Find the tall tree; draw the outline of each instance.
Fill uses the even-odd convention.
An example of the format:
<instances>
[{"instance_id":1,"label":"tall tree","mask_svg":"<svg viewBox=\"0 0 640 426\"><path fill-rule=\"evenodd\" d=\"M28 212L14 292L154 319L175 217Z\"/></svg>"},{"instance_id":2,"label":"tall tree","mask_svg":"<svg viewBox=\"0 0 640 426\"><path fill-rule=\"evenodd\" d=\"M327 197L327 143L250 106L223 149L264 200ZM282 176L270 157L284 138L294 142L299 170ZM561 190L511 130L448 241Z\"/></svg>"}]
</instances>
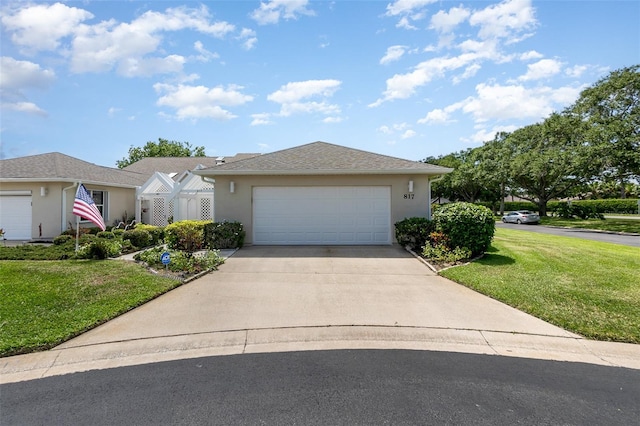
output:
<instances>
[{"instance_id":1,"label":"tall tree","mask_svg":"<svg viewBox=\"0 0 640 426\"><path fill-rule=\"evenodd\" d=\"M640 178L640 65L636 65L614 71L582 92L579 98L570 111L578 115L587 125L587 140L598 147L597 158L603 160L602 180L613 179L619 184L621 197L625 199L625 184L631 180Z\"/></svg>"},{"instance_id":2,"label":"tall tree","mask_svg":"<svg viewBox=\"0 0 640 426\"><path fill-rule=\"evenodd\" d=\"M573 191L590 181L599 172L599 165L594 159L594 154L590 145L584 143L582 123L573 116L554 113L542 123L533 124L517 130L510 134L505 141L513 154L510 176L519 197L529 200L537 204L540 215L546 216L547 204L549 200L573 195Z\"/></svg>"},{"instance_id":3,"label":"tall tree","mask_svg":"<svg viewBox=\"0 0 640 426\"><path fill-rule=\"evenodd\" d=\"M121 169L140 160L145 157L205 157L205 150L204 146L194 147L188 142L184 142L170 141L166 139L159 138L157 142L148 141L143 147L135 147L131 146L129 149L129 155L121 160L116 161L117 167Z\"/></svg>"},{"instance_id":4,"label":"tall tree","mask_svg":"<svg viewBox=\"0 0 640 426\"><path fill-rule=\"evenodd\" d=\"M478 150L479 170L485 181L485 198L492 197L484 201L500 201L500 215L504 214L504 201L507 194L507 188L510 182L511 169L511 165L514 155L512 151L513 145L506 143L509 133L505 132L498 132L495 136L493 140L485 142L483 146Z\"/></svg>"},{"instance_id":5,"label":"tall tree","mask_svg":"<svg viewBox=\"0 0 640 426\"><path fill-rule=\"evenodd\" d=\"M454 168L454 171L445 175L441 180L435 182L431 192L438 197L443 197L453 201L459 201L474 202L478 200L485 189L483 176L477 167L478 157L473 148L458 152L436 158L430 157L424 160L424 162Z\"/></svg>"}]
</instances>

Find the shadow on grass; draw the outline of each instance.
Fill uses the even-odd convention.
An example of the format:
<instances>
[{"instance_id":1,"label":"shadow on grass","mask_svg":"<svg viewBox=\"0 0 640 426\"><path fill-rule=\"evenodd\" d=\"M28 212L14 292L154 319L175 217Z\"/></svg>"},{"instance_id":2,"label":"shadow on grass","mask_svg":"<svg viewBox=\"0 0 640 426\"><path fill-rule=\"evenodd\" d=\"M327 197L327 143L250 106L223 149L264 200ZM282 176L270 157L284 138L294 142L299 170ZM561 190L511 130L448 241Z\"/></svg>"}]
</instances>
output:
<instances>
[{"instance_id":1,"label":"shadow on grass","mask_svg":"<svg viewBox=\"0 0 640 426\"><path fill-rule=\"evenodd\" d=\"M490 246L487 250L484 256L476 261L476 263L489 266L495 266L515 264L515 260L513 258L499 254L499 250L492 246Z\"/></svg>"}]
</instances>

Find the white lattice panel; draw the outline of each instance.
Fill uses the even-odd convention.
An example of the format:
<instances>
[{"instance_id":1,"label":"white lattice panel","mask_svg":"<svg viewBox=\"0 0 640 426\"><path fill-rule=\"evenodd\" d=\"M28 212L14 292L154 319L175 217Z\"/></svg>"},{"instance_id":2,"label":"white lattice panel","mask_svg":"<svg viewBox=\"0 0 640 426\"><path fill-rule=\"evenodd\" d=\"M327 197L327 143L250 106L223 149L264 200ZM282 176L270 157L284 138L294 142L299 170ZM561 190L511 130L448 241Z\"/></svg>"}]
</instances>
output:
<instances>
[{"instance_id":1,"label":"white lattice panel","mask_svg":"<svg viewBox=\"0 0 640 426\"><path fill-rule=\"evenodd\" d=\"M201 198L200 201L200 214L201 220L206 220L213 219L213 214L212 203L210 198Z\"/></svg>"}]
</instances>

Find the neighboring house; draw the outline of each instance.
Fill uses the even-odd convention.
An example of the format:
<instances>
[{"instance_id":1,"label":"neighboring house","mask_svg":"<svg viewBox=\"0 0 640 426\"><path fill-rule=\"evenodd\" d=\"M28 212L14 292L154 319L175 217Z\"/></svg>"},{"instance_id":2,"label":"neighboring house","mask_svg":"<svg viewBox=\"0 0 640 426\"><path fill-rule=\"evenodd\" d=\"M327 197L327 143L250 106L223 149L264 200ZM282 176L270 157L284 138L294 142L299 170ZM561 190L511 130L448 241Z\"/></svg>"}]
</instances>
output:
<instances>
[{"instance_id":1,"label":"neighboring house","mask_svg":"<svg viewBox=\"0 0 640 426\"><path fill-rule=\"evenodd\" d=\"M9 240L50 240L69 228L76 226L76 217L71 213L78 184L83 183L92 196L107 225L114 224L126 217L133 218L136 208L135 196L136 188L143 184L150 176L139 173L95 165L60 153L50 153L10 159L0 160L0 226L5 232L5 238ZM92 223L88 221L81 221L81 226L92 227Z\"/></svg>"},{"instance_id":2,"label":"neighboring house","mask_svg":"<svg viewBox=\"0 0 640 426\"><path fill-rule=\"evenodd\" d=\"M391 157L322 142L316 142L284 150L192 172L215 181L214 208L216 221L241 221L245 227L247 244L264 245L344 245L389 244L394 242L393 223L408 217L430 217L431 182L453 169Z\"/></svg>"},{"instance_id":3,"label":"neighboring house","mask_svg":"<svg viewBox=\"0 0 640 426\"><path fill-rule=\"evenodd\" d=\"M214 219L213 196L214 189L213 181L193 174L192 171L256 156L260 154L240 154L230 157L146 157L122 169L140 173L150 177L136 192L136 221L159 226L164 226L171 221L188 220L210 220Z\"/></svg>"}]
</instances>

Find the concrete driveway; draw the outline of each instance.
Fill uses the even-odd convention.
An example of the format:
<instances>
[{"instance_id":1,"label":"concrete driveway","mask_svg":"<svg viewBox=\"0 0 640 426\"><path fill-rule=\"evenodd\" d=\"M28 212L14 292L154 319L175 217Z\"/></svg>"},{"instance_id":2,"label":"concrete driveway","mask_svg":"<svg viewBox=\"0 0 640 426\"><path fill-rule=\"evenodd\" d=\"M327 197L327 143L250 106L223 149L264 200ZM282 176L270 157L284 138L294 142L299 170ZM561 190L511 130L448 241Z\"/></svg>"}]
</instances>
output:
<instances>
[{"instance_id":1,"label":"concrete driveway","mask_svg":"<svg viewBox=\"0 0 640 426\"><path fill-rule=\"evenodd\" d=\"M200 356L257 352L351 348L386 348L436 350L530 357L640 367L640 346L589 341L436 275L421 261L397 246L349 247L255 247L240 249L217 271L199 278L58 347L42 353L5 358L1 371L4 381L16 377L39 377L70 372Z\"/></svg>"}]
</instances>

